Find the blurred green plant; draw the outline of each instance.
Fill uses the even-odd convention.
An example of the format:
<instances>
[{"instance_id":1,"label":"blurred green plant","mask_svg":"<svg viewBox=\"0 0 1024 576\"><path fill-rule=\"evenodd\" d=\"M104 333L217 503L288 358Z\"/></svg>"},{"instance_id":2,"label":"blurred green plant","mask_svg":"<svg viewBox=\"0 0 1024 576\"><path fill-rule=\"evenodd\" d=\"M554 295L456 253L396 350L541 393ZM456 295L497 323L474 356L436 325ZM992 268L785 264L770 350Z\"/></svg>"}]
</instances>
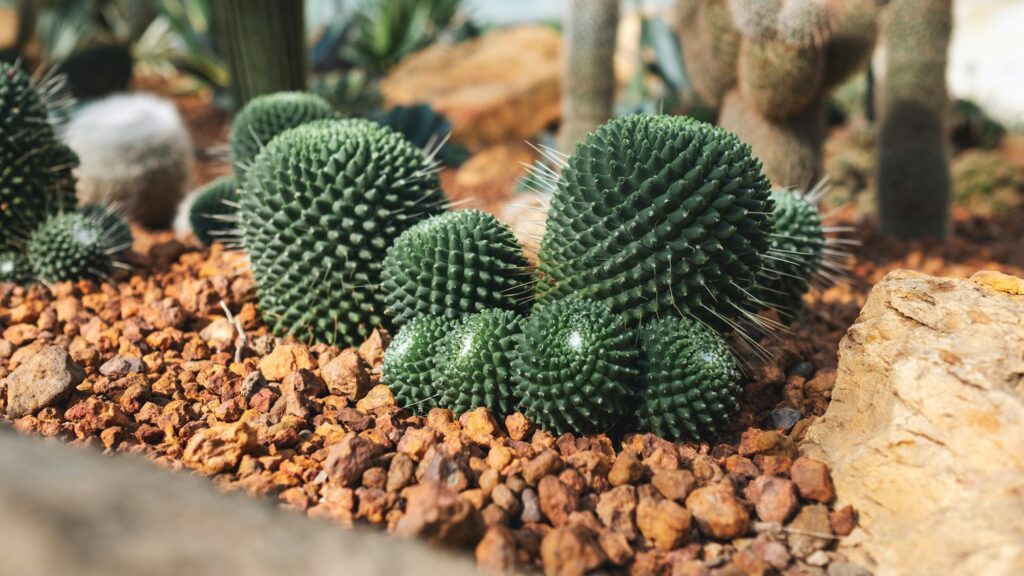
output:
<instances>
[{"instance_id":1,"label":"blurred green plant","mask_svg":"<svg viewBox=\"0 0 1024 576\"><path fill-rule=\"evenodd\" d=\"M637 50L638 60L636 71L630 79L619 98L618 113L623 114L640 112L649 113L669 112L697 107L683 60L680 44L675 30L663 18L645 13L641 2L637 2L636 11L640 19L639 45Z\"/></svg>"}]
</instances>

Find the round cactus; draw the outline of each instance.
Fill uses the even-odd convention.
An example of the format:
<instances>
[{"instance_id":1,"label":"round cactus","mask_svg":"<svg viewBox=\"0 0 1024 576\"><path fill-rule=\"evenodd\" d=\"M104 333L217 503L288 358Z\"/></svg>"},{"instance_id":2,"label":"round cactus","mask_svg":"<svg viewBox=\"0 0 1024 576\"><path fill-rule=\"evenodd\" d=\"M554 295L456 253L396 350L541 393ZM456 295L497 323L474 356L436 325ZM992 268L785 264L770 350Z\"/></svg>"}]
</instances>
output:
<instances>
[{"instance_id":1,"label":"round cactus","mask_svg":"<svg viewBox=\"0 0 1024 576\"><path fill-rule=\"evenodd\" d=\"M767 251L771 232L769 184L748 147L726 131L686 117L633 115L616 118L589 135L570 157L553 196L540 252L539 301L545 302L572 295L601 301L632 324L663 316L690 314L721 319L734 316Z\"/></svg>"},{"instance_id":2,"label":"round cactus","mask_svg":"<svg viewBox=\"0 0 1024 576\"><path fill-rule=\"evenodd\" d=\"M640 431L651 432L670 440L711 440L726 425L731 414L738 409L737 398L741 392L739 367L726 342L711 329L690 318L669 317L658 320L648 325L641 331L639 364L641 387L639 393L638 423Z\"/></svg>"},{"instance_id":3,"label":"round cactus","mask_svg":"<svg viewBox=\"0 0 1024 576\"><path fill-rule=\"evenodd\" d=\"M540 427L555 433L571 432L581 434L600 432L609 429L632 410L634 398L633 381L636 375L637 351L631 331L603 304L590 300L566 299L541 307L526 321L514 361L515 395L520 398L520 406L524 414Z\"/></svg>"},{"instance_id":4,"label":"round cactus","mask_svg":"<svg viewBox=\"0 0 1024 576\"><path fill-rule=\"evenodd\" d=\"M260 150L268 144L274 137L287 130L313 121L333 118L336 112L327 101L317 95L300 92L279 92L253 98L235 117L229 137L232 156L235 166L236 175L241 181Z\"/></svg>"},{"instance_id":5,"label":"round cactus","mask_svg":"<svg viewBox=\"0 0 1024 576\"><path fill-rule=\"evenodd\" d=\"M30 79L20 68L0 62L0 246L6 245L15 237L26 237L48 216L65 209L72 210L76 203L72 169L77 165L77 158L68 148L59 142L50 123L49 111L43 98Z\"/></svg>"},{"instance_id":6,"label":"round cactus","mask_svg":"<svg viewBox=\"0 0 1024 576\"><path fill-rule=\"evenodd\" d=\"M0 282L7 282L21 284L29 282L32 278L32 273L26 258L21 254L15 251L0 251Z\"/></svg>"},{"instance_id":7,"label":"round cactus","mask_svg":"<svg viewBox=\"0 0 1024 576\"><path fill-rule=\"evenodd\" d=\"M530 296L530 279L523 251L509 227L491 215L477 210L466 210L436 215L405 231L388 251L383 263L382 284L387 311L396 325L401 325L418 316L437 315L455 319L490 308L495 308L523 311Z\"/></svg>"},{"instance_id":8,"label":"round cactus","mask_svg":"<svg viewBox=\"0 0 1024 576\"><path fill-rule=\"evenodd\" d=\"M404 230L441 210L444 199L433 167L422 151L391 130L364 119L318 121L288 131L273 140L257 157L249 173L241 199L240 228L244 247L249 254L263 316L276 334L290 333L296 337L331 344L358 345L375 327L384 323L384 299L378 287L385 251Z\"/></svg>"},{"instance_id":9,"label":"round cactus","mask_svg":"<svg viewBox=\"0 0 1024 576\"><path fill-rule=\"evenodd\" d=\"M766 260L765 265L759 273L757 287L752 293L761 306L776 309L784 320L792 322L800 308L802 295L810 288L810 281L821 265L826 241L818 208L802 194L792 189L777 189L772 191L772 197L775 203L773 214L774 231L771 237L771 257Z\"/></svg>"},{"instance_id":10,"label":"round cactus","mask_svg":"<svg viewBox=\"0 0 1024 576\"><path fill-rule=\"evenodd\" d=\"M491 309L471 315L457 325L444 339L439 346L436 364L438 373L437 388L440 393L439 405L450 409L459 414L481 407L486 407L499 416L513 413L516 404L513 393L512 363L515 356L516 344L522 330L523 318L514 311Z\"/></svg>"},{"instance_id":11,"label":"round cactus","mask_svg":"<svg viewBox=\"0 0 1024 576\"><path fill-rule=\"evenodd\" d=\"M803 47L795 46L776 40L764 40L744 39L737 64L738 72L738 88L745 101L762 116L771 119L781 119L790 118L806 108L818 96L824 73L824 52L814 45Z\"/></svg>"},{"instance_id":12,"label":"round cactus","mask_svg":"<svg viewBox=\"0 0 1024 576\"><path fill-rule=\"evenodd\" d=\"M38 227L29 240L27 253L30 266L36 277L45 282L73 281L83 279L104 279L111 273L117 256L125 250L122 236L124 223L111 213L107 218L101 219L75 212L54 215Z\"/></svg>"},{"instance_id":13,"label":"round cactus","mask_svg":"<svg viewBox=\"0 0 1024 576\"><path fill-rule=\"evenodd\" d=\"M451 332L454 321L430 316L416 319L401 329L386 350L382 368L381 380L392 390L398 404L416 414L424 414L437 404L439 393L435 385L438 379L435 363L439 346L445 335Z\"/></svg>"},{"instance_id":14,"label":"round cactus","mask_svg":"<svg viewBox=\"0 0 1024 576\"><path fill-rule=\"evenodd\" d=\"M199 191L189 209L189 221L193 231L196 236L204 246L210 246L215 240L226 241L237 227L238 203L238 194L236 180L233 175L227 175L216 179L205 186Z\"/></svg>"},{"instance_id":15,"label":"round cactus","mask_svg":"<svg viewBox=\"0 0 1024 576\"><path fill-rule=\"evenodd\" d=\"M133 241L133 236L130 226L112 207L96 204L88 204L78 208L77 212L85 217L105 232L105 241L108 249L114 252L122 252L131 248Z\"/></svg>"}]
</instances>

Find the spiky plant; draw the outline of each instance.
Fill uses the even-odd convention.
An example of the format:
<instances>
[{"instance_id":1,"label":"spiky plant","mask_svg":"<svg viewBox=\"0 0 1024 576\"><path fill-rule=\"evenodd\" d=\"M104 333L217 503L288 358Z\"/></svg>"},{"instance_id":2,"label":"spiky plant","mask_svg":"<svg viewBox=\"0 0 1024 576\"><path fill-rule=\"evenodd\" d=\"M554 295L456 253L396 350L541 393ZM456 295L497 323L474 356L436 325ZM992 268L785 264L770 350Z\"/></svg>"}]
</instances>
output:
<instances>
[{"instance_id":1,"label":"spiky plant","mask_svg":"<svg viewBox=\"0 0 1024 576\"><path fill-rule=\"evenodd\" d=\"M381 381L392 390L398 405L418 414L424 414L437 405L437 401L440 394L436 387L438 376L436 368L437 352L442 339L451 332L456 321L435 317L426 316L417 318L401 329L386 350L382 370Z\"/></svg>"},{"instance_id":2,"label":"spiky plant","mask_svg":"<svg viewBox=\"0 0 1024 576\"><path fill-rule=\"evenodd\" d=\"M31 80L19 67L0 62L0 246L6 245L18 237L25 237L50 215L65 209L72 209L76 202L72 169L77 165L77 158L67 147L60 143L50 122L49 110L44 97Z\"/></svg>"},{"instance_id":3,"label":"spiky plant","mask_svg":"<svg viewBox=\"0 0 1024 576\"><path fill-rule=\"evenodd\" d=\"M104 231L105 236L108 247L115 252L124 252L132 247L133 235L130 227L124 219L113 207L99 204L88 204L78 208L77 212Z\"/></svg>"},{"instance_id":4,"label":"spiky plant","mask_svg":"<svg viewBox=\"0 0 1024 576\"><path fill-rule=\"evenodd\" d=\"M236 179L233 175L224 175L205 185L196 196L189 210L189 219L193 232L204 246L210 246L213 242L218 240L223 242L234 239L231 234L237 229L238 201L238 193Z\"/></svg>"},{"instance_id":5,"label":"spiky plant","mask_svg":"<svg viewBox=\"0 0 1024 576\"><path fill-rule=\"evenodd\" d=\"M725 130L682 116L629 115L614 119L591 134L568 160L553 196L540 252L538 292L541 303L570 296L599 300L632 325L663 316L691 314L724 322L742 312L740 306L769 246L771 201L770 187L749 147Z\"/></svg>"},{"instance_id":6,"label":"spiky plant","mask_svg":"<svg viewBox=\"0 0 1024 576\"><path fill-rule=\"evenodd\" d=\"M0 250L0 282L8 282L22 284L29 282L32 278L32 271L24 255L19 252L12 250Z\"/></svg>"},{"instance_id":7,"label":"spiky plant","mask_svg":"<svg viewBox=\"0 0 1024 576\"><path fill-rule=\"evenodd\" d=\"M444 197L437 180L436 168L422 151L391 130L362 119L318 121L282 133L260 152L251 168L241 198L240 229L244 248L249 254L263 316L275 333L331 344L358 345L374 328L385 322L383 293L378 288L385 251L402 232L424 219L443 210Z\"/></svg>"},{"instance_id":8,"label":"spiky plant","mask_svg":"<svg viewBox=\"0 0 1024 576\"><path fill-rule=\"evenodd\" d=\"M713 330L690 318L671 317L657 320L641 330L639 370L640 374L639 405L637 418L640 431L651 432L670 440L712 440L728 422L730 415L738 409L737 401L742 389L740 385L741 373L727 343Z\"/></svg>"},{"instance_id":9,"label":"spiky plant","mask_svg":"<svg viewBox=\"0 0 1024 576\"><path fill-rule=\"evenodd\" d=\"M117 222L115 214L101 219L74 211L53 216L40 225L31 236L27 250L28 261L35 276L47 283L88 279L104 279L108 277L117 262L117 257L127 249L122 242L123 222Z\"/></svg>"},{"instance_id":10,"label":"spiky plant","mask_svg":"<svg viewBox=\"0 0 1024 576\"><path fill-rule=\"evenodd\" d=\"M612 313L604 304L590 300L565 299L541 307L526 321L514 361L515 395L519 398L522 411L535 424L554 433L570 432L584 434L608 430L631 411L634 400L633 381L637 374L635 337L618 316Z\"/></svg>"},{"instance_id":11,"label":"spiky plant","mask_svg":"<svg viewBox=\"0 0 1024 576\"><path fill-rule=\"evenodd\" d=\"M396 325L401 325L418 316L431 315L458 318L490 308L524 311L529 302L530 285L526 259L510 228L491 215L477 210L464 210L436 215L405 231L388 250L383 263L382 284L387 311Z\"/></svg>"},{"instance_id":12,"label":"spiky plant","mask_svg":"<svg viewBox=\"0 0 1024 576\"><path fill-rule=\"evenodd\" d=\"M439 345L436 363L438 377L436 386L440 395L438 404L460 414L479 407L486 407L497 415L509 415L515 410L516 400L513 392L512 365L516 352L516 345L522 330L523 317L514 311L490 309L469 316L459 323L447 334Z\"/></svg>"},{"instance_id":13,"label":"spiky plant","mask_svg":"<svg viewBox=\"0 0 1024 576\"><path fill-rule=\"evenodd\" d=\"M318 95L302 92L278 92L257 97L250 101L235 117L229 137L232 157L238 182L243 182L246 172L262 148L270 143L275 136L287 130L314 121L332 118L336 113L329 103Z\"/></svg>"}]
</instances>

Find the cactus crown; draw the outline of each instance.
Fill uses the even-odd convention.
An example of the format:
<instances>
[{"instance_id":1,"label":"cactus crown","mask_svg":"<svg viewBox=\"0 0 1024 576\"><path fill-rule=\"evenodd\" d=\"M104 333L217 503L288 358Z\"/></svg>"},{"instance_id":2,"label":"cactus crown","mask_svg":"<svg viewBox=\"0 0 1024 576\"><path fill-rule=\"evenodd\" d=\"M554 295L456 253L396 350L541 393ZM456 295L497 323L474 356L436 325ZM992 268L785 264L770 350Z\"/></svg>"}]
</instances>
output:
<instances>
[{"instance_id":1,"label":"cactus crown","mask_svg":"<svg viewBox=\"0 0 1024 576\"><path fill-rule=\"evenodd\" d=\"M513 392L512 365L516 351L516 344L521 332L523 319L518 313L508 310L490 309L471 315L457 325L440 343L436 363L438 374L437 387L440 393L439 404L460 414L479 407L486 407L496 414L509 414L514 411L515 401Z\"/></svg>"},{"instance_id":2,"label":"cactus crown","mask_svg":"<svg viewBox=\"0 0 1024 576\"><path fill-rule=\"evenodd\" d=\"M204 186L197 195L189 211L189 221L196 236L204 246L209 246L216 240L234 245L237 240L233 234L237 228L238 200L238 193L236 179L233 175L226 175L218 178Z\"/></svg>"},{"instance_id":3,"label":"cactus crown","mask_svg":"<svg viewBox=\"0 0 1024 576\"><path fill-rule=\"evenodd\" d=\"M233 161L236 167L236 175L241 180L260 150L268 144L277 135L287 130L313 121L333 118L336 112L327 101L317 95L300 92L279 92L253 98L236 116L229 136Z\"/></svg>"},{"instance_id":4,"label":"cactus crown","mask_svg":"<svg viewBox=\"0 0 1024 576\"><path fill-rule=\"evenodd\" d=\"M385 251L404 230L441 210L444 200L434 169L424 153L393 131L364 119L316 121L284 132L260 152L248 174L242 195L240 219L243 245L249 254L263 314L274 332L331 344L356 345L385 320L383 296L378 288Z\"/></svg>"},{"instance_id":5,"label":"cactus crown","mask_svg":"<svg viewBox=\"0 0 1024 576\"><path fill-rule=\"evenodd\" d=\"M129 248L124 245L124 236L127 225L111 212L105 212L102 216L92 213L69 212L53 216L40 225L30 238L27 253L30 266L36 277L45 282L56 282L86 279L104 279L112 272L116 257Z\"/></svg>"},{"instance_id":6,"label":"cactus crown","mask_svg":"<svg viewBox=\"0 0 1024 576\"><path fill-rule=\"evenodd\" d=\"M420 315L438 315L450 318L458 318L490 308L524 311L529 298L530 285L526 259L510 228L491 215L477 210L466 210L439 214L419 223L403 233L389 250L383 264L382 284L388 312L398 326Z\"/></svg>"},{"instance_id":7,"label":"cactus crown","mask_svg":"<svg viewBox=\"0 0 1024 576\"><path fill-rule=\"evenodd\" d=\"M538 290L541 303L571 295L598 300L633 324L657 317L690 314L717 319L734 316L767 251L771 232L769 184L747 145L726 131L686 117L631 115L614 119L589 135L569 158L552 199L547 228L541 247Z\"/></svg>"},{"instance_id":8,"label":"cactus crown","mask_svg":"<svg viewBox=\"0 0 1024 576\"><path fill-rule=\"evenodd\" d=\"M8 282L20 284L25 283L31 280L32 276L31 270L27 261L21 253L11 250L0 250L0 282Z\"/></svg>"}]
</instances>

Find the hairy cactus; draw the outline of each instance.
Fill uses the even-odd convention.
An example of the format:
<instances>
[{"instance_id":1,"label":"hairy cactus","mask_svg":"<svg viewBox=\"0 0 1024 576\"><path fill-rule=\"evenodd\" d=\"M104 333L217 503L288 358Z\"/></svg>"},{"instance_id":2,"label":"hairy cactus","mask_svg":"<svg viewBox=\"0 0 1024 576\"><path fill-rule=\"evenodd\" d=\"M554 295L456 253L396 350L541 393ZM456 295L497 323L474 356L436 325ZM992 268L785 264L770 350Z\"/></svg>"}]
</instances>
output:
<instances>
[{"instance_id":1,"label":"hairy cactus","mask_svg":"<svg viewBox=\"0 0 1024 576\"><path fill-rule=\"evenodd\" d=\"M947 127L949 105L946 82L947 55L952 24L952 0L891 0L886 19L886 75L882 84L877 175L879 216L883 232L907 239L924 237L945 238L948 232L951 192L950 155Z\"/></svg>"},{"instance_id":2,"label":"hairy cactus","mask_svg":"<svg viewBox=\"0 0 1024 576\"><path fill-rule=\"evenodd\" d=\"M612 117L615 93L614 55L619 16L619 0L570 0L565 18L564 37L562 120L559 135L559 147L567 153L590 132Z\"/></svg>"},{"instance_id":3,"label":"hairy cactus","mask_svg":"<svg viewBox=\"0 0 1024 576\"><path fill-rule=\"evenodd\" d=\"M769 186L749 148L729 132L689 118L674 116L629 115L612 120L590 135L569 159L554 194L540 251L538 294L542 303L571 295L601 301L632 324L663 316L692 314L711 319L724 319L736 315L767 249L771 231Z\"/></svg>"},{"instance_id":4,"label":"hairy cactus","mask_svg":"<svg viewBox=\"0 0 1024 576\"><path fill-rule=\"evenodd\" d=\"M237 229L238 201L238 191L235 177L230 175L220 177L209 183L199 191L189 209L189 222L194 233L204 246L210 246L213 242L218 240L224 242L234 239L231 234Z\"/></svg>"},{"instance_id":5,"label":"hairy cactus","mask_svg":"<svg viewBox=\"0 0 1024 576\"><path fill-rule=\"evenodd\" d=\"M439 405L460 414L479 407L486 407L499 416L510 414L515 410L516 401L513 393L512 364L515 357L517 342L521 334L523 319L518 313L508 310L490 309L471 315L452 329L439 345L436 364L438 377L436 386L440 394Z\"/></svg>"},{"instance_id":6,"label":"hairy cactus","mask_svg":"<svg viewBox=\"0 0 1024 576\"><path fill-rule=\"evenodd\" d=\"M383 294L378 288L385 251L404 230L441 210L444 200L434 168L422 152L397 133L364 119L318 121L295 128L275 137L257 156L243 188L240 219L242 243L249 254L263 316L275 333L332 344L357 345L385 320Z\"/></svg>"},{"instance_id":7,"label":"hairy cactus","mask_svg":"<svg viewBox=\"0 0 1024 576\"><path fill-rule=\"evenodd\" d=\"M72 170L77 163L77 158L68 148L60 143L50 122L49 110L43 97L26 74L17 67L0 62L0 248L17 239L24 239L49 215L74 208L76 202Z\"/></svg>"},{"instance_id":8,"label":"hairy cactus","mask_svg":"<svg viewBox=\"0 0 1024 576\"><path fill-rule=\"evenodd\" d=\"M32 278L32 274L31 269L24 255L16 251L10 250L0 250L0 283L7 282L21 284L29 282Z\"/></svg>"},{"instance_id":9,"label":"hairy cactus","mask_svg":"<svg viewBox=\"0 0 1024 576\"><path fill-rule=\"evenodd\" d=\"M636 375L637 350L634 343L634 336L617 316L601 303L588 300L566 299L541 307L524 324L523 333L514 362L515 395L520 398L520 406L524 414L541 427L554 433L574 432L580 435L608 430L631 411L634 399L633 380Z\"/></svg>"},{"instance_id":10,"label":"hairy cactus","mask_svg":"<svg viewBox=\"0 0 1024 576\"><path fill-rule=\"evenodd\" d=\"M30 266L35 276L45 282L73 281L83 279L106 279L113 270L117 257L127 249L123 242L123 222L110 212L103 218L76 212L54 215L39 226L29 240L27 254Z\"/></svg>"},{"instance_id":11,"label":"hairy cactus","mask_svg":"<svg viewBox=\"0 0 1024 576\"><path fill-rule=\"evenodd\" d=\"M737 400L741 392L739 367L726 342L713 331L700 323L688 318L670 317L653 322L641 331L639 364L641 385L638 394L640 400L637 415L639 430L651 432L670 440L712 440L728 422L730 415L738 409Z\"/></svg>"},{"instance_id":12,"label":"hairy cactus","mask_svg":"<svg viewBox=\"0 0 1024 576\"><path fill-rule=\"evenodd\" d=\"M417 318L401 329L386 350L382 370L382 382L391 388L398 405L417 414L424 414L435 406L440 395L436 387L438 376L435 363L439 346L444 337L450 333L455 321L427 316Z\"/></svg>"},{"instance_id":13,"label":"hairy cactus","mask_svg":"<svg viewBox=\"0 0 1024 576\"><path fill-rule=\"evenodd\" d=\"M435 315L454 319L490 308L524 311L529 299L530 285L526 259L511 230L491 215L475 209L439 214L419 223L403 233L388 251L383 263L382 284L387 310L396 325L401 325L418 316Z\"/></svg>"},{"instance_id":14,"label":"hairy cactus","mask_svg":"<svg viewBox=\"0 0 1024 576\"><path fill-rule=\"evenodd\" d=\"M736 65L742 38L733 25L727 0L678 0L678 20L680 31L679 35L685 66L695 91L707 105L717 108L728 90L735 84L737 78Z\"/></svg>"},{"instance_id":15,"label":"hairy cactus","mask_svg":"<svg viewBox=\"0 0 1024 576\"><path fill-rule=\"evenodd\" d=\"M78 191L82 202L117 206L119 211L147 226L164 227L171 222L187 189L193 157L191 137L174 104L156 96L141 93L116 95L95 102L84 107L73 116L66 129L65 140L80 158Z\"/></svg>"},{"instance_id":16,"label":"hairy cactus","mask_svg":"<svg viewBox=\"0 0 1024 576\"><path fill-rule=\"evenodd\" d=\"M783 0L776 18L776 25L777 37L783 42L793 45L806 47L825 44L829 39L833 20L832 6L839 3L828 0Z\"/></svg>"},{"instance_id":17,"label":"hairy cactus","mask_svg":"<svg viewBox=\"0 0 1024 576\"><path fill-rule=\"evenodd\" d=\"M745 37L761 40L773 39L776 34L776 25L779 13L782 8L784 0L728 0L729 14L736 29Z\"/></svg>"},{"instance_id":18,"label":"hairy cactus","mask_svg":"<svg viewBox=\"0 0 1024 576\"><path fill-rule=\"evenodd\" d=\"M313 121L333 118L336 112L327 101L314 94L299 92L278 92L254 98L235 117L229 138L236 175L240 182L244 180L245 173L261 149L268 144L277 135L287 130Z\"/></svg>"},{"instance_id":19,"label":"hairy cactus","mask_svg":"<svg viewBox=\"0 0 1024 576\"><path fill-rule=\"evenodd\" d=\"M778 40L747 40L743 41L737 65L739 93L747 104L760 115L771 120L780 120L797 115L817 98L824 74L824 53L814 46L806 47L794 46Z\"/></svg>"}]
</instances>

